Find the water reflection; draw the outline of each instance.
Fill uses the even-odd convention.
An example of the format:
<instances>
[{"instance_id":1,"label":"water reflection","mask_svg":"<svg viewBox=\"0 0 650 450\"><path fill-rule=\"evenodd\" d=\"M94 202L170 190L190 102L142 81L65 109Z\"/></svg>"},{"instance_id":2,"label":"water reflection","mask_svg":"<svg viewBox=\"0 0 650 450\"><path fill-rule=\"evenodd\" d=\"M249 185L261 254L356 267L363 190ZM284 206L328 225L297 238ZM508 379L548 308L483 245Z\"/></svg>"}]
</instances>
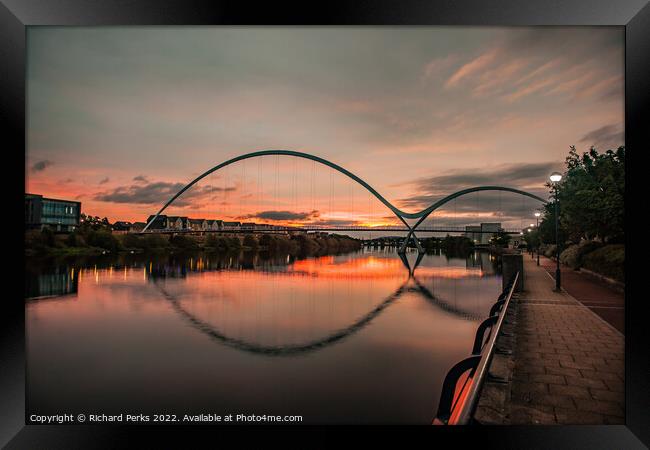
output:
<instances>
[{"instance_id":1,"label":"water reflection","mask_svg":"<svg viewBox=\"0 0 650 450\"><path fill-rule=\"evenodd\" d=\"M77 293L78 287L78 277L75 277L75 271L74 267L68 268L69 267L54 266L50 270L45 272L32 270L28 267L26 271L25 284L25 297L34 300L48 299Z\"/></svg>"},{"instance_id":2,"label":"water reflection","mask_svg":"<svg viewBox=\"0 0 650 450\"><path fill-rule=\"evenodd\" d=\"M403 258L391 250L366 250L348 254L300 259L270 254L124 256L50 261L31 264L34 275L74 274L78 302L27 302L29 406L41 412L89 408L106 413L123 411L126 407L141 411L232 412L243 411L305 415L306 422L392 422L427 423L433 415L446 369L470 350L477 321L486 316L500 289L498 263L487 254L452 255L408 253ZM26 289L26 297L35 291Z\"/></svg>"}]
</instances>

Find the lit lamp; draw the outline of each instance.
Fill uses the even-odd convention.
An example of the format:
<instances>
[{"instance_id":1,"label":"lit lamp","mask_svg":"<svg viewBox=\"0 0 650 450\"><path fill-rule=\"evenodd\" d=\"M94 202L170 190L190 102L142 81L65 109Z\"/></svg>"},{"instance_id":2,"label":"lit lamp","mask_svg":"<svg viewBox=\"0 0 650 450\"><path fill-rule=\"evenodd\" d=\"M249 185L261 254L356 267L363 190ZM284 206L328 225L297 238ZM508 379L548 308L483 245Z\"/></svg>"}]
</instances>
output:
<instances>
[{"instance_id":1,"label":"lit lamp","mask_svg":"<svg viewBox=\"0 0 650 450\"><path fill-rule=\"evenodd\" d=\"M558 183L562 180L562 175L558 172L553 172L549 178L553 185L554 189L555 217L555 226L556 248L556 290L560 292L561 286L560 273L560 257L559 234L559 216Z\"/></svg>"},{"instance_id":2,"label":"lit lamp","mask_svg":"<svg viewBox=\"0 0 650 450\"><path fill-rule=\"evenodd\" d=\"M541 214L540 212L535 212L534 215L536 218L536 229L538 230L537 243L537 264L539 267L539 251L540 243L541 235L540 237L538 226L539 228L539 218Z\"/></svg>"}]
</instances>

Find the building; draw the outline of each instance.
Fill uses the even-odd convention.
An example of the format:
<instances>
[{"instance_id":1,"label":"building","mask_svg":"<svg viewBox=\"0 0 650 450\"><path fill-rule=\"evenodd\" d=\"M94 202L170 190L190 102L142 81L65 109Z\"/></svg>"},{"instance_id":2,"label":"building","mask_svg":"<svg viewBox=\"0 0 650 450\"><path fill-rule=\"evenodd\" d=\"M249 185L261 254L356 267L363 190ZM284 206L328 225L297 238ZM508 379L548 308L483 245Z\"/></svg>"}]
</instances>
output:
<instances>
[{"instance_id":1,"label":"building","mask_svg":"<svg viewBox=\"0 0 650 450\"><path fill-rule=\"evenodd\" d=\"M216 231L222 230L223 228L223 221L221 220L207 220L207 230Z\"/></svg>"},{"instance_id":2,"label":"building","mask_svg":"<svg viewBox=\"0 0 650 450\"><path fill-rule=\"evenodd\" d=\"M481 232L480 244L488 244L493 235L497 233L502 230L501 223L481 223L480 227L482 234Z\"/></svg>"},{"instance_id":3,"label":"building","mask_svg":"<svg viewBox=\"0 0 650 450\"><path fill-rule=\"evenodd\" d=\"M241 226L241 230L244 231L253 231L256 227L256 223L250 222L246 223L242 223Z\"/></svg>"},{"instance_id":4,"label":"building","mask_svg":"<svg viewBox=\"0 0 650 450\"><path fill-rule=\"evenodd\" d=\"M184 230L190 228L189 219L183 216L168 216L167 221L166 228L176 230Z\"/></svg>"},{"instance_id":5,"label":"building","mask_svg":"<svg viewBox=\"0 0 650 450\"><path fill-rule=\"evenodd\" d=\"M129 233L140 232L145 228L146 223L142 222L133 222L133 223L126 221L117 221L111 225L112 230L113 234L124 234Z\"/></svg>"},{"instance_id":6,"label":"building","mask_svg":"<svg viewBox=\"0 0 650 450\"><path fill-rule=\"evenodd\" d=\"M131 229L132 225L130 222L124 221L117 221L111 226L113 234L124 234L128 233Z\"/></svg>"},{"instance_id":7,"label":"building","mask_svg":"<svg viewBox=\"0 0 650 450\"><path fill-rule=\"evenodd\" d=\"M208 228L207 221L206 219L195 219L190 218L188 221L189 228L194 231L204 231Z\"/></svg>"},{"instance_id":8,"label":"building","mask_svg":"<svg viewBox=\"0 0 650 450\"><path fill-rule=\"evenodd\" d=\"M73 231L79 226L81 210L81 202L49 198L43 197L42 195L25 193L25 227L31 229L38 229L49 228L55 231L60 231L69 232Z\"/></svg>"},{"instance_id":9,"label":"building","mask_svg":"<svg viewBox=\"0 0 650 450\"><path fill-rule=\"evenodd\" d=\"M223 230L234 230L236 231L241 229L241 223L239 222L225 222L224 220L223 225Z\"/></svg>"},{"instance_id":10,"label":"building","mask_svg":"<svg viewBox=\"0 0 650 450\"><path fill-rule=\"evenodd\" d=\"M154 222L151 223L148 229L151 230L159 230L167 228L167 216L165 215L159 215ZM149 223L154 219L155 215L150 215L148 218L146 223Z\"/></svg>"},{"instance_id":11,"label":"building","mask_svg":"<svg viewBox=\"0 0 650 450\"><path fill-rule=\"evenodd\" d=\"M481 242L481 238L482 234L481 231L481 227L479 224L478 226L474 225L475 226L466 226L465 229L465 237L469 239L475 244L480 244Z\"/></svg>"},{"instance_id":12,"label":"building","mask_svg":"<svg viewBox=\"0 0 650 450\"><path fill-rule=\"evenodd\" d=\"M131 224L131 227L129 231L134 232L141 232L144 228L146 225L146 223L142 222L135 222Z\"/></svg>"}]
</instances>

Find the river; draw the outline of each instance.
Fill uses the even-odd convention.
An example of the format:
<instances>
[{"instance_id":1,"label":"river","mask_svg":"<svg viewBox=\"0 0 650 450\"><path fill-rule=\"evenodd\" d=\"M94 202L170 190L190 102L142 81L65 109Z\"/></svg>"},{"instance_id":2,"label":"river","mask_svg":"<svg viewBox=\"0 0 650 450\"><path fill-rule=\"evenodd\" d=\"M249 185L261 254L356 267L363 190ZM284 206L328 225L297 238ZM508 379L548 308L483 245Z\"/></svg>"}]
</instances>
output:
<instances>
[{"instance_id":1,"label":"river","mask_svg":"<svg viewBox=\"0 0 650 450\"><path fill-rule=\"evenodd\" d=\"M303 423L429 423L435 414L444 376L453 364L469 355L476 329L500 293L501 279L496 260L487 253L474 252L464 257L424 254L416 268L417 253L407 253L406 264L393 249L366 249L344 255L296 258L284 255L242 254L217 257L213 255L129 255L28 262L26 283L27 403L29 414L238 414L301 415Z\"/></svg>"}]
</instances>

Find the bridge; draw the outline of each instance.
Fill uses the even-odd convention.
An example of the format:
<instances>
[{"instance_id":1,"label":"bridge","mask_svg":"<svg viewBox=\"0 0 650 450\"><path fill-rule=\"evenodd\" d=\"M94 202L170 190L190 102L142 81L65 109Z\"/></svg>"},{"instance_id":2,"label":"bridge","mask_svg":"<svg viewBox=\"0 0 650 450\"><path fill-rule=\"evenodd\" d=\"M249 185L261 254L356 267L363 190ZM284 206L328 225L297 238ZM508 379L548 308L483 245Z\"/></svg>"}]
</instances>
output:
<instances>
[{"instance_id":1,"label":"bridge","mask_svg":"<svg viewBox=\"0 0 650 450\"><path fill-rule=\"evenodd\" d=\"M144 233L173 234L177 234L226 233L246 234L247 233L277 233L300 232L403 232L408 232L409 228L397 226L379 226L375 227L359 226L313 226L289 227L275 227L271 228L264 225L258 225L258 226L235 229L224 229L216 230L208 229L204 230L182 229L154 229L145 231ZM469 232L463 227L418 227L418 233L464 233ZM522 230L512 229L501 229L500 231L507 234L520 234ZM482 230L468 231L473 234L494 234L495 231Z\"/></svg>"},{"instance_id":2,"label":"bridge","mask_svg":"<svg viewBox=\"0 0 650 450\"><path fill-rule=\"evenodd\" d=\"M386 231L397 231L408 233L399 251L403 253L411 241L415 244L419 251L423 251L414 231L427 231L425 227L419 228L423 221L437 209L457 198L474 192L489 191L500 191L514 193L537 200L542 203L547 203L544 199L534 194L511 187L501 186L479 186L467 188L450 194L420 211L412 213L404 211L396 207L365 181L346 169L332 162L320 157L306 153L289 150L263 150L245 154L232 158L213 167L201 174L173 195L149 221L144 227L143 232L147 232L151 226L168 207L185 192L205 177L217 171L240 161L267 156L288 156L310 160L331 168L351 179L364 188L384 205L403 223L404 227L399 229L390 229ZM318 228L314 227L310 231L384 231L373 227L322 227ZM411 226L406 219L413 219L417 221ZM432 229L428 232L445 232L445 228L439 231ZM509 230L510 234L515 233L519 235L519 231ZM308 231L310 227L306 225L301 228ZM452 232L461 232L459 229ZM236 230L241 232L246 230Z\"/></svg>"}]
</instances>

